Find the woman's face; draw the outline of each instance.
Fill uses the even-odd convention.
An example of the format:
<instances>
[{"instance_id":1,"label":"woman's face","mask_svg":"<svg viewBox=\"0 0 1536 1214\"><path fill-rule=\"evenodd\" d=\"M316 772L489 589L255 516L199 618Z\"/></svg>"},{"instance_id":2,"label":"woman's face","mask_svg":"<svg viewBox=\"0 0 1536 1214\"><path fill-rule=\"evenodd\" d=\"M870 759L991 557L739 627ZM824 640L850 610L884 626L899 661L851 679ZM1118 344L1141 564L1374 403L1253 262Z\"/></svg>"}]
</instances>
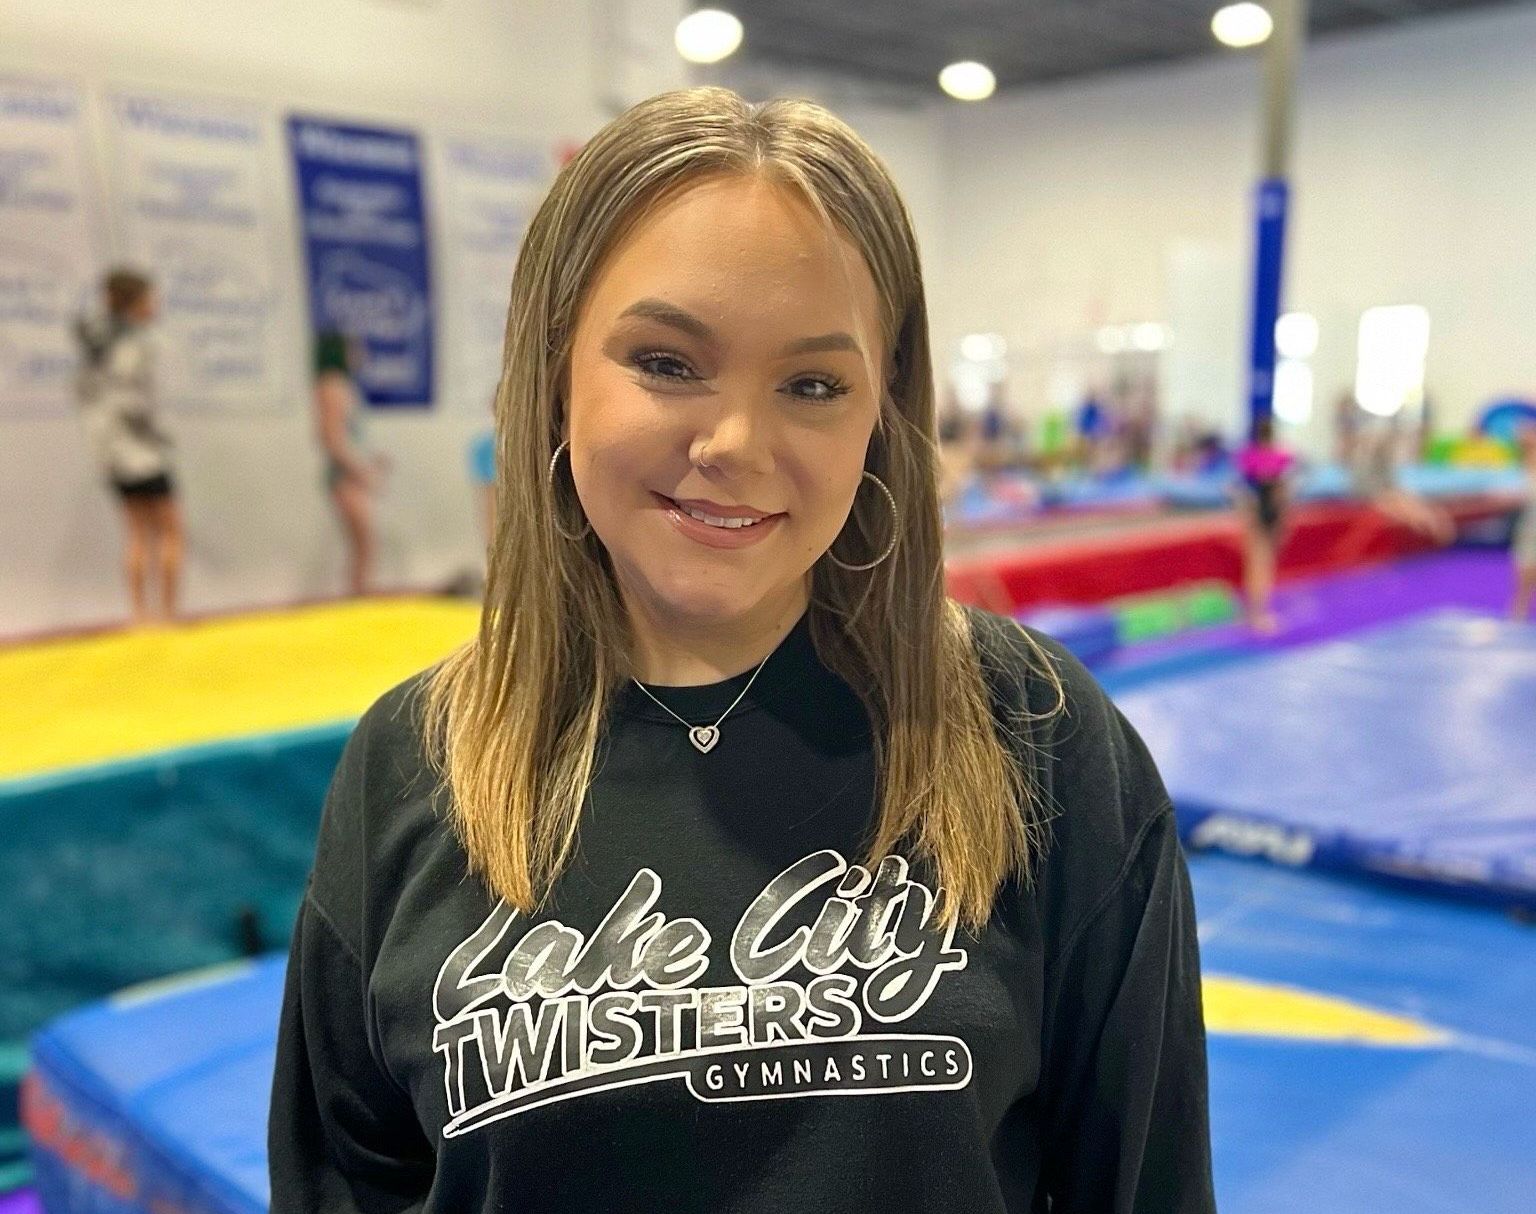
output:
<instances>
[{"instance_id":1,"label":"woman's face","mask_svg":"<svg viewBox=\"0 0 1536 1214\"><path fill-rule=\"evenodd\" d=\"M808 572L844 526L857 491L879 407L880 385L869 379L866 354L879 374L886 352L858 345L880 341L877 289L859 253L840 234L828 239L810 207L781 186L743 177L713 177L654 208L607 258L578 315L571 356L566 428L575 485L587 519L611 556L630 614L639 609L652 624L703 626L796 618L808 600Z\"/></svg>"}]
</instances>

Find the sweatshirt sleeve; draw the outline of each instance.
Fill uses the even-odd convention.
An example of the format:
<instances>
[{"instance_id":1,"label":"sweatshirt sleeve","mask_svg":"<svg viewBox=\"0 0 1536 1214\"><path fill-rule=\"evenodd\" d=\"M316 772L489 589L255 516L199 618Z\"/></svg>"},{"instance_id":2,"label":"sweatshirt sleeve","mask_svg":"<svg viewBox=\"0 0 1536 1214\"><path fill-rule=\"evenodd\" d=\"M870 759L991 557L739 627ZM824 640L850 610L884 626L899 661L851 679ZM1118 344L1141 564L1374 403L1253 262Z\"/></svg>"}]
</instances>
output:
<instances>
[{"instance_id":1,"label":"sweatshirt sleeve","mask_svg":"<svg viewBox=\"0 0 1536 1214\"><path fill-rule=\"evenodd\" d=\"M1058 1214L1207 1214L1215 1209L1211 1175L1205 1038L1194 905L1168 791L1142 738L1083 665L1054 639L971 609L995 703L1011 734L1025 740L1020 755L1035 785L1045 825L1045 842L1035 872L1033 896L1044 939L1040 1041L1041 1072L1035 1094L1042 1162L1036 1206Z\"/></svg>"},{"instance_id":2,"label":"sweatshirt sleeve","mask_svg":"<svg viewBox=\"0 0 1536 1214\"><path fill-rule=\"evenodd\" d=\"M385 798L388 786L377 775L390 757L384 748L369 745L369 719L376 711L366 715L347 742L325 800L315 861L292 936L280 1019L268 1127L268 1156L272 1214L394 1214L422 1209L435 1172L435 1157L409 1098L376 1055L367 999L368 973L362 958L360 923L366 914L369 858L366 841L369 800Z\"/></svg>"},{"instance_id":3,"label":"sweatshirt sleeve","mask_svg":"<svg viewBox=\"0 0 1536 1214\"><path fill-rule=\"evenodd\" d=\"M361 966L308 894L301 905L290 952L280 1022L268 1130L271 1214L399 1214L422 1209L433 1174L433 1156L408 1100L377 1064L368 1045Z\"/></svg>"},{"instance_id":4,"label":"sweatshirt sleeve","mask_svg":"<svg viewBox=\"0 0 1536 1214\"><path fill-rule=\"evenodd\" d=\"M1119 876L1098 907L1047 966L1042 1048L1045 1129L1043 1182L1054 1214L1205 1214L1215 1209L1210 1164L1206 1055L1192 890L1170 807L1145 821Z\"/></svg>"}]
</instances>

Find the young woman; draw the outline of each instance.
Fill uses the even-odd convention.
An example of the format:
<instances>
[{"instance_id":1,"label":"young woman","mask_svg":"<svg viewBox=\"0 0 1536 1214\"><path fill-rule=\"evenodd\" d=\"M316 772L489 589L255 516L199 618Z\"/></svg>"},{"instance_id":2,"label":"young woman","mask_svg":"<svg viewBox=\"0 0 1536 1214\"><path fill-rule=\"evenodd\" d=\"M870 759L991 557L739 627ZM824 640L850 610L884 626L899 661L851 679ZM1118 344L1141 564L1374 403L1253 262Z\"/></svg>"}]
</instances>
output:
<instances>
[{"instance_id":1,"label":"young woman","mask_svg":"<svg viewBox=\"0 0 1536 1214\"><path fill-rule=\"evenodd\" d=\"M1265 636L1277 632L1279 625L1271 607L1280 545L1283 541L1285 516L1289 503L1291 474L1295 463L1294 456L1275 441L1273 418L1265 417L1255 422L1251 442L1237 454L1237 499L1244 540L1244 585L1249 626Z\"/></svg>"},{"instance_id":2,"label":"young woman","mask_svg":"<svg viewBox=\"0 0 1536 1214\"><path fill-rule=\"evenodd\" d=\"M1166 792L1140 739L1063 648L943 597L930 352L918 256L907 213L884 167L846 125L807 101L750 106L730 91L706 87L653 97L603 128L561 172L533 220L516 266L498 411L498 522L479 637L368 710L345 749L325 807L314 868L294 934L276 1064L269 1139L273 1213L392 1211L1208 1211L1212 1209L1199 971L1190 890Z\"/></svg>"},{"instance_id":3,"label":"young woman","mask_svg":"<svg viewBox=\"0 0 1536 1214\"><path fill-rule=\"evenodd\" d=\"M340 520L348 547L348 591L353 597L367 593L372 577L374 550L373 497L388 466L381 456L369 454L363 446L361 403L354 378L358 358L356 343L338 331L325 331L316 337L314 395L318 436L325 456L324 483Z\"/></svg>"},{"instance_id":4,"label":"young woman","mask_svg":"<svg viewBox=\"0 0 1536 1214\"><path fill-rule=\"evenodd\" d=\"M98 318L82 317L75 326L82 357L77 392L87 437L102 472L120 503L126 528L125 565L133 626L173 618L176 612L184 544L184 525L174 482L171 458L173 443L157 402L153 352L147 329L158 315L158 296L150 279L135 271L120 267L103 279L106 312ZM158 605L151 602L147 585L152 565L159 594Z\"/></svg>"}]
</instances>

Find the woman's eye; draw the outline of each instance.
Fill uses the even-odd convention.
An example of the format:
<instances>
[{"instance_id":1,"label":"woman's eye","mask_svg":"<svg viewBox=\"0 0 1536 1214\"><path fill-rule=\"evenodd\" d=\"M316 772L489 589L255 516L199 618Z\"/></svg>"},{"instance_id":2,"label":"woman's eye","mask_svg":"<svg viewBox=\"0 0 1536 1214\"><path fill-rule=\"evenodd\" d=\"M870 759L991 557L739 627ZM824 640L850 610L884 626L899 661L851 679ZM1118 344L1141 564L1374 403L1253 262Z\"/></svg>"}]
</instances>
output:
<instances>
[{"instance_id":1,"label":"woman's eye","mask_svg":"<svg viewBox=\"0 0 1536 1214\"><path fill-rule=\"evenodd\" d=\"M798 385L810 385L821 390L814 394L798 394L803 399L815 402L831 402L851 391L851 386L838 379L805 378L794 382Z\"/></svg>"},{"instance_id":2,"label":"woman's eye","mask_svg":"<svg viewBox=\"0 0 1536 1214\"><path fill-rule=\"evenodd\" d=\"M631 361L646 377L658 380L676 382L683 380L686 376L652 370L653 364L669 364L673 367L687 369L685 364L673 356L657 353L638 355Z\"/></svg>"},{"instance_id":3,"label":"woman's eye","mask_svg":"<svg viewBox=\"0 0 1536 1214\"><path fill-rule=\"evenodd\" d=\"M644 376L657 382L682 383L695 377L685 362L674 356L658 352L635 355L630 361ZM813 376L794 380L792 386L797 389L809 384L809 390L794 390L791 394L794 398L815 403L831 402L851 391L851 386L838 378Z\"/></svg>"}]
</instances>

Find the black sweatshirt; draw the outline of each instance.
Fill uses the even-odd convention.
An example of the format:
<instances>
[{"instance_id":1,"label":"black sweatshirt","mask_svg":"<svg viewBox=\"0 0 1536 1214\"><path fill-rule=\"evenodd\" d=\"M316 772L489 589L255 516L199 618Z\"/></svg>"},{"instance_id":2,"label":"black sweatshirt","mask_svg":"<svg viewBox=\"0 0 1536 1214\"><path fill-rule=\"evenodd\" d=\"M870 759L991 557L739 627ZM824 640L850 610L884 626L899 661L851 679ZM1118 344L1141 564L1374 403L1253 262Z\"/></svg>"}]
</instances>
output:
<instances>
[{"instance_id":1,"label":"black sweatshirt","mask_svg":"<svg viewBox=\"0 0 1536 1214\"><path fill-rule=\"evenodd\" d=\"M488 895L433 799L413 720L420 675L388 693L365 714L346 746L326 802L315 864L294 934L277 1053L269 1138L273 1212L601 1212L1212 1211L1204 1040L1192 898L1166 792L1141 741L1074 658L1041 637L1067 684L1067 712L1037 733L1033 769L1055 817L1032 884L1006 882L983 933L939 929L932 916L937 883L925 868L893 854L869 872L857 864L873 819L875 782L867 719L855 693L818 661L804 617L767 662L708 754L632 683L620 694L581 821L578 854L543 911L529 919ZM998 712L1041 711L1052 702L1012 623L971 611ZM691 723L713 722L747 683L745 675L707 686L655 690Z\"/></svg>"}]
</instances>

